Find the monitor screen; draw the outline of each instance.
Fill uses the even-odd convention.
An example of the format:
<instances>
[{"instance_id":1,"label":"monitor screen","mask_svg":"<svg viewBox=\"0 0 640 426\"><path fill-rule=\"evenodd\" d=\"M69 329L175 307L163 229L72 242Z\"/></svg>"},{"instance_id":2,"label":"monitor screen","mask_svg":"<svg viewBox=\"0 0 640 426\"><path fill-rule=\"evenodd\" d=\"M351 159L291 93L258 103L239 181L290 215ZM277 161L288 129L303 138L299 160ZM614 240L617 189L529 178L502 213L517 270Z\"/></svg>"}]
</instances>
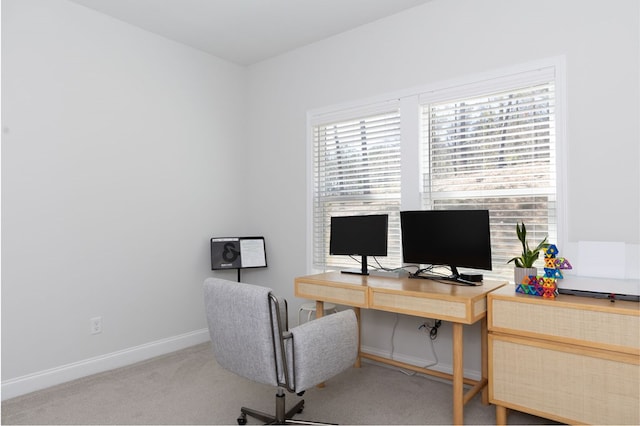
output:
<instances>
[{"instance_id":1,"label":"monitor screen","mask_svg":"<svg viewBox=\"0 0 640 426\"><path fill-rule=\"evenodd\" d=\"M330 242L330 255L356 255L362 257L362 261L361 270L356 272L348 271L342 271L367 275L366 256L387 256L388 226L388 215L378 215L340 216L331 217Z\"/></svg>"},{"instance_id":2,"label":"monitor screen","mask_svg":"<svg viewBox=\"0 0 640 426\"><path fill-rule=\"evenodd\" d=\"M387 243L388 215L364 215L360 216L337 216L331 217L330 243L330 255L387 256Z\"/></svg>"},{"instance_id":3,"label":"monitor screen","mask_svg":"<svg viewBox=\"0 0 640 426\"><path fill-rule=\"evenodd\" d=\"M211 238L211 262L212 270L227 269L239 269L267 267L265 244L264 237L221 237L219 238Z\"/></svg>"},{"instance_id":4,"label":"monitor screen","mask_svg":"<svg viewBox=\"0 0 640 426\"><path fill-rule=\"evenodd\" d=\"M489 216L488 210L424 210L420 211L401 211L401 226L403 257L403 262L408 263L426 265L440 265L451 266L452 274L457 275L456 267L465 267L486 270L492 270Z\"/></svg>"}]
</instances>

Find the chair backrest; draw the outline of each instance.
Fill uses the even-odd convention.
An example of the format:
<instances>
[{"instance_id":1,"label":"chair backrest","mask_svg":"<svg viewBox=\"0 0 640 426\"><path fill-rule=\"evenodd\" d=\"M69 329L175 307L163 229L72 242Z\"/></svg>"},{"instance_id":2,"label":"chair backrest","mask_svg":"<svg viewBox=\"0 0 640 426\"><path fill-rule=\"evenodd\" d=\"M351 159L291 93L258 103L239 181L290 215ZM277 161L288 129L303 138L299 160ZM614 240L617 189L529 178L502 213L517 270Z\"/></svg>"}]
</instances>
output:
<instances>
[{"instance_id":1,"label":"chair backrest","mask_svg":"<svg viewBox=\"0 0 640 426\"><path fill-rule=\"evenodd\" d=\"M269 288L214 278L207 278L204 285L206 313L214 355L218 363L224 368L246 378L262 383L277 386L279 382L276 364L279 360L279 339L277 338L279 331L272 326L275 313L270 295L273 291Z\"/></svg>"},{"instance_id":2,"label":"chair backrest","mask_svg":"<svg viewBox=\"0 0 640 426\"><path fill-rule=\"evenodd\" d=\"M213 278L207 278L204 284L206 314L215 358L222 367L248 379L275 386L283 387L292 392L299 392L316 385L353 366L358 354L358 325L355 313L349 309L308 322L289 330L287 324L286 300L274 296L270 288Z\"/></svg>"}]
</instances>

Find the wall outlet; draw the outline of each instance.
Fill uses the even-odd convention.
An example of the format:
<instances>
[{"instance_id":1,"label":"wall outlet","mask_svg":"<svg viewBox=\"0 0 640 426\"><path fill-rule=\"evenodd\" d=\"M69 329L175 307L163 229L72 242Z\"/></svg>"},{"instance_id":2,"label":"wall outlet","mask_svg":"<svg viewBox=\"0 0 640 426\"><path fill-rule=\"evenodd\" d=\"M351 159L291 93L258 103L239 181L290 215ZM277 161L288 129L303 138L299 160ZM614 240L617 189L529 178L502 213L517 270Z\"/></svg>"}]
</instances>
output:
<instances>
[{"instance_id":1,"label":"wall outlet","mask_svg":"<svg viewBox=\"0 0 640 426\"><path fill-rule=\"evenodd\" d=\"M95 317L90 319L90 333L93 334L98 334L102 332L102 317Z\"/></svg>"}]
</instances>

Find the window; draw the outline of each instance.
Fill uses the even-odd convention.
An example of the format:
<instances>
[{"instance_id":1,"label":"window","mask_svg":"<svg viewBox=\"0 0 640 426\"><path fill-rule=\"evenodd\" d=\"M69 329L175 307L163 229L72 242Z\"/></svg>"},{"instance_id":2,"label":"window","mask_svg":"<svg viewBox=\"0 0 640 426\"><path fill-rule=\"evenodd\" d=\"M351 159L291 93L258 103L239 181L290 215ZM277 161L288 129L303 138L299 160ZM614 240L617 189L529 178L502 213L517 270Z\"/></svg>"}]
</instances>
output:
<instances>
[{"instance_id":1,"label":"window","mask_svg":"<svg viewBox=\"0 0 640 426\"><path fill-rule=\"evenodd\" d=\"M513 264L506 264L509 259L520 254L521 248L515 232L516 223L523 222L527 225L528 240L535 245L547 235L551 242L560 243L557 177L558 157L557 141L558 133L558 95L563 84L561 60L546 60L538 63L495 72L473 79L446 82L428 88L380 98L380 102L371 102L346 109L340 106L309 114L313 189L310 198L312 206L311 240L313 268L324 269L359 266L357 260L329 255L330 216L383 213L389 214L389 256L379 259L385 268L402 266L399 211L422 209L486 209L490 210L493 271L484 275L496 278L513 279Z\"/></svg>"},{"instance_id":2,"label":"window","mask_svg":"<svg viewBox=\"0 0 640 426\"><path fill-rule=\"evenodd\" d=\"M554 83L551 81L478 96L423 104L421 145L423 156L421 165L422 187L422 209L488 209L490 213L493 266L493 275L509 279L512 275L513 265L507 265L507 261L521 252L520 242L515 238L515 223L522 221L527 225L528 239L534 245L548 235L551 241L557 241L556 214L555 108Z\"/></svg>"},{"instance_id":3,"label":"window","mask_svg":"<svg viewBox=\"0 0 640 426\"><path fill-rule=\"evenodd\" d=\"M330 216L340 216L370 214L389 214L389 230L388 255L385 259L385 263L391 261L398 266L401 262L400 255L399 213L400 203L400 117L398 107L388 110L336 121L319 123L313 126L313 177L314 187L313 210L313 262L316 267L351 267L360 265L357 261L345 256L329 256Z\"/></svg>"}]
</instances>

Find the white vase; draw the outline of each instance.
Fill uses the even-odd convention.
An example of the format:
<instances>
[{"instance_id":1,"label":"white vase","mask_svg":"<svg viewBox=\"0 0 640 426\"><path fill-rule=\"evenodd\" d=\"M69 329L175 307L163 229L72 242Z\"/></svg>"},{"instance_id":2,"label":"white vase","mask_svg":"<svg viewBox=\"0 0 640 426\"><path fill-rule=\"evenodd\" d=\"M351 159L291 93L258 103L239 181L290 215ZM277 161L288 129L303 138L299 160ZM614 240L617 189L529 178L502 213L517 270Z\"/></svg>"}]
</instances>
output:
<instances>
[{"instance_id":1,"label":"white vase","mask_svg":"<svg viewBox=\"0 0 640 426\"><path fill-rule=\"evenodd\" d=\"M537 276L537 269L536 267L526 268L515 267L514 270L514 280L515 284L522 284L522 282L525 277L532 276Z\"/></svg>"}]
</instances>

